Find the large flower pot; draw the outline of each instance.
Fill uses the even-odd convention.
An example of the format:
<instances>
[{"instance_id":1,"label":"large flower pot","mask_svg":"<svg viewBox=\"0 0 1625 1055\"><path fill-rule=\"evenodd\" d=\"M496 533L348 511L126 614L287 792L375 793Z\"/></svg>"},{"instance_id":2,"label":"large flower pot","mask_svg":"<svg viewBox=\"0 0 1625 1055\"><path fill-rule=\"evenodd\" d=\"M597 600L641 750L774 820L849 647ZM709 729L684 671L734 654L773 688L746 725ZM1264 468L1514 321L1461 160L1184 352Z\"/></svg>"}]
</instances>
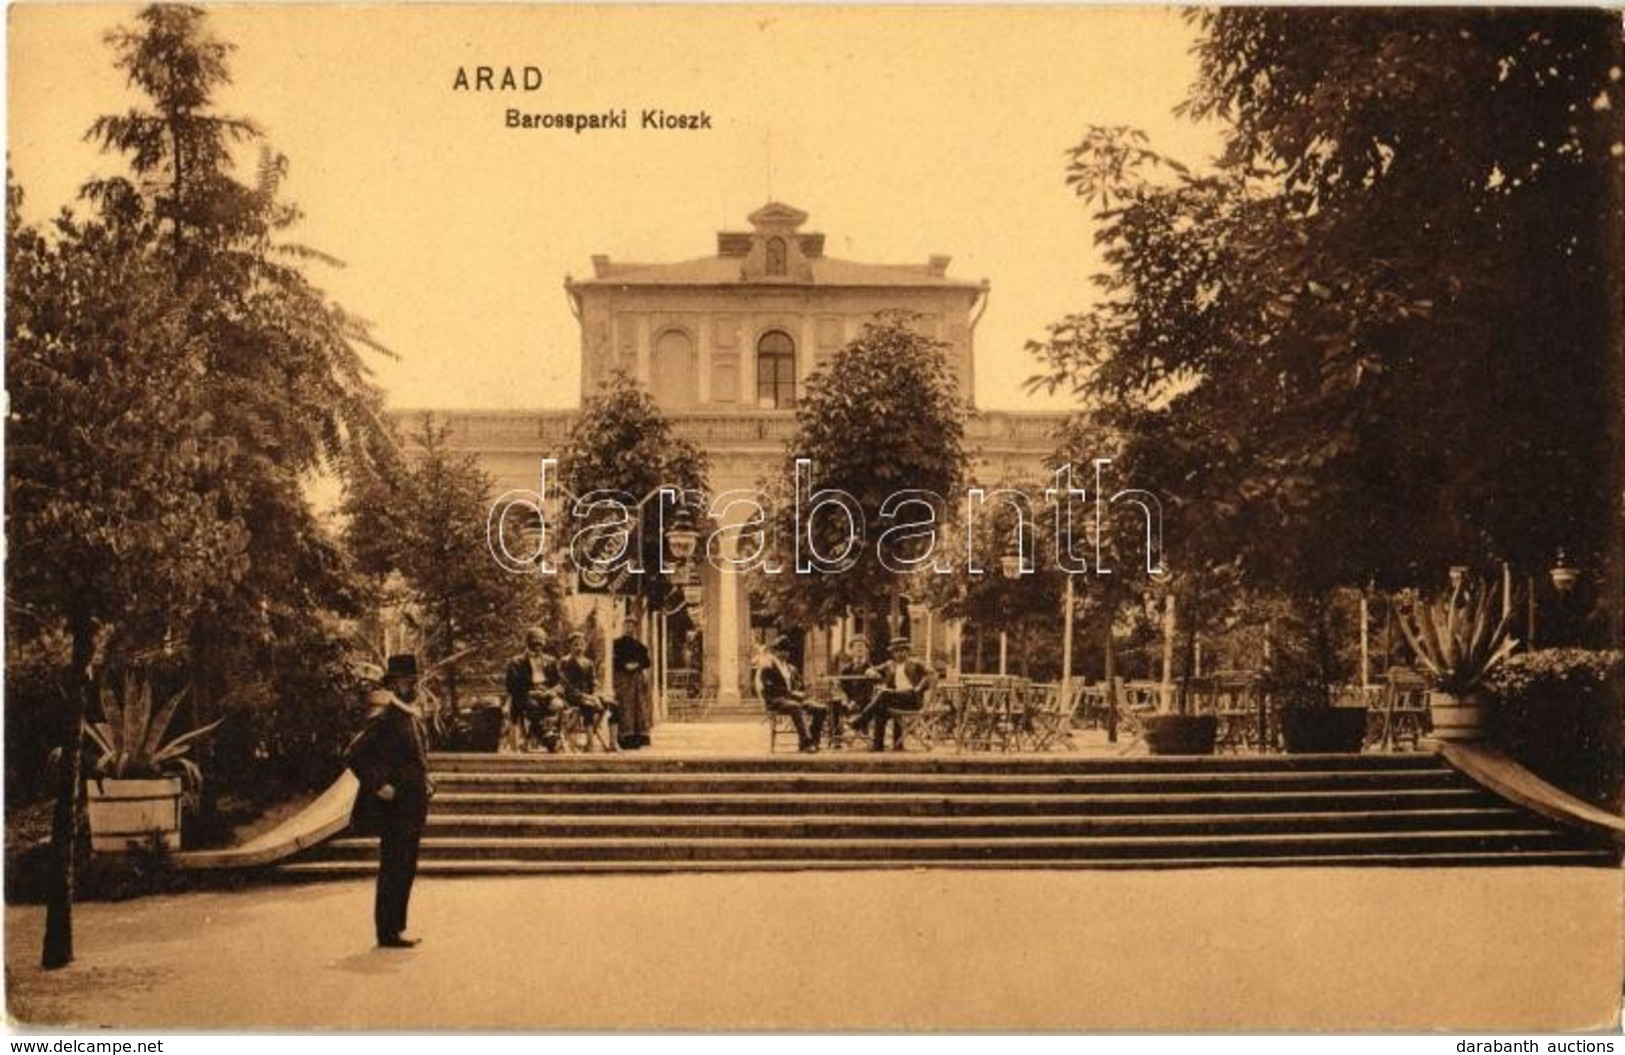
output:
<instances>
[{"instance_id":1,"label":"large flower pot","mask_svg":"<svg viewBox=\"0 0 1625 1055\"><path fill-rule=\"evenodd\" d=\"M1440 741L1455 742L1474 742L1486 739L1491 719L1490 701L1486 693L1476 692L1459 695L1431 690L1428 695L1433 738Z\"/></svg>"},{"instance_id":2,"label":"large flower pot","mask_svg":"<svg viewBox=\"0 0 1625 1055\"><path fill-rule=\"evenodd\" d=\"M1288 708L1280 711L1279 718L1284 747L1287 753L1358 753L1363 746L1367 725L1367 709L1362 707L1321 707L1317 708Z\"/></svg>"},{"instance_id":3,"label":"large flower pot","mask_svg":"<svg viewBox=\"0 0 1625 1055\"><path fill-rule=\"evenodd\" d=\"M115 779L91 780L85 785L93 851L116 853L129 852L132 844L150 846L155 835L166 849L179 849L182 782L178 776L154 779Z\"/></svg>"},{"instance_id":4,"label":"large flower pot","mask_svg":"<svg viewBox=\"0 0 1625 1055\"><path fill-rule=\"evenodd\" d=\"M1218 719L1213 715L1155 714L1141 717L1143 738L1150 753L1154 755L1210 755L1214 753Z\"/></svg>"},{"instance_id":5,"label":"large flower pot","mask_svg":"<svg viewBox=\"0 0 1625 1055\"><path fill-rule=\"evenodd\" d=\"M452 720L441 749L453 752L493 753L498 751L502 736L505 711L499 703L481 703L468 708Z\"/></svg>"}]
</instances>

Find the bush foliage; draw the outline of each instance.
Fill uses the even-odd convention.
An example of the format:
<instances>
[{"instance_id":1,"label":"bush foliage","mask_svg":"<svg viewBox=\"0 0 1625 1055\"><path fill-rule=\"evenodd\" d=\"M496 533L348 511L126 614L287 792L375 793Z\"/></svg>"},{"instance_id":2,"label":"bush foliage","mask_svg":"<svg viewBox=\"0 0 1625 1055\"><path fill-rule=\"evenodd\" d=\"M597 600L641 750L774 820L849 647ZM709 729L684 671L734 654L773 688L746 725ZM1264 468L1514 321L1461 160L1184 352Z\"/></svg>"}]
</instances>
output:
<instances>
[{"instance_id":1,"label":"bush foliage","mask_svg":"<svg viewBox=\"0 0 1625 1055\"><path fill-rule=\"evenodd\" d=\"M1500 702L1498 739L1510 754L1545 779L1590 802L1616 811L1625 805L1625 651L1568 648L1531 651L1512 656L1486 680Z\"/></svg>"}]
</instances>

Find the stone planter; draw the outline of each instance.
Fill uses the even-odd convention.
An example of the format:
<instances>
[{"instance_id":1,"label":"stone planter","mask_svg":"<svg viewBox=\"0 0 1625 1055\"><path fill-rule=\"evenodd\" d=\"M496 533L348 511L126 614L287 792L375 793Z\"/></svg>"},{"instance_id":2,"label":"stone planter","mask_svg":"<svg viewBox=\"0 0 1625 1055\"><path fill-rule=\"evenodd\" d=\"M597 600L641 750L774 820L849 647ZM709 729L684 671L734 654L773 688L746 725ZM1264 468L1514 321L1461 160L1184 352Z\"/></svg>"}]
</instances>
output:
<instances>
[{"instance_id":1,"label":"stone planter","mask_svg":"<svg viewBox=\"0 0 1625 1055\"><path fill-rule=\"evenodd\" d=\"M481 703L466 709L452 721L446 736L439 749L451 752L495 753L501 744L505 714L501 704Z\"/></svg>"},{"instance_id":2,"label":"stone planter","mask_svg":"<svg viewBox=\"0 0 1625 1055\"><path fill-rule=\"evenodd\" d=\"M182 782L179 776L153 779L110 779L87 781L86 793L93 851L118 853L129 852L132 843L150 846L155 832L165 849L179 850Z\"/></svg>"},{"instance_id":3,"label":"stone planter","mask_svg":"<svg viewBox=\"0 0 1625 1055\"><path fill-rule=\"evenodd\" d=\"M1363 745L1367 726L1367 709L1362 707L1285 708L1278 715L1286 753L1323 754L1359 753Z\"/></svg>"},{"instance_id":4,"label":"stone planter","mask_svg":"<svg viewBox=\"0 0 1625 1055\"><path fill-rule=\"evenodd\" d=\"M1209 755L1214 754L1218 719L1213 715L1155 714L1141 718L1143 737L1149 751L1152 755Z\"/></svg>"},{"instance_id":5,"label":"stone planter","mask_svg":"<svg viewBox=\"0 0 1625 1055\"><path fill-rule=\"evenodd\" d=\"M1450 742L1477 742L1487 738L1491 718L1491 704L1487 695L1479 691L1459 696L1432 690L1428 694L1429 709L1432 725L1432 736L1435 740Z\"/></svg>"}]
</instances>

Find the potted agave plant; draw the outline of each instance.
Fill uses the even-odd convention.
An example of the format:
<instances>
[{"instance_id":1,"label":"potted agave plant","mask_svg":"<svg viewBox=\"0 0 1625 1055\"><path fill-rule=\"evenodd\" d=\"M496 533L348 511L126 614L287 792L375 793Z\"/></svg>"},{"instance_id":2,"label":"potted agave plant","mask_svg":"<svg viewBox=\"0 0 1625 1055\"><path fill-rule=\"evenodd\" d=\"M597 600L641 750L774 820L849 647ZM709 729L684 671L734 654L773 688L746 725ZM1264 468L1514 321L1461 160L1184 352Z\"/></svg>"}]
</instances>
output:
<instances>
[{"instance_id":1,"label":"potted agave plant","mask_svg":"<svg viewBox=\"0 0 1625 1055\"><path fill-rule=\"evenodd\" d=\"M1400 613L1398 623L1430 685L1429 706L1434 738L1445 741L1468 742L1482 740L1489 729L1493 697L1484 683L1487 676L1512 653L1518 642L1509 635L1510 614L1495 614L1492 594L1481 581L1471 590L1455 584L1447 600L1432 602L1418 601L1411 613Z\"/></svg>"},{"instance_id":2,"label":"potted agave plant","mask_svg":"<svg viewBox=\"0 0 1625 1055\"><path fill-rule=\"evenodd\" d=\"M194 742L217 727L223 719L170 739L167 733L185 693L185 688L155 708L151 683L145 675L132 671L124 673L117 693L110 685L102 685L99 696L103 720L85 723L85 736L94 756L90 761L87 800L93 850L116 852L128 851L132 842L142 843L155 838L166 848L178 849L182 795L201 784L201 773L195 761L187 757Z\"/></svg>"}]
</instances>

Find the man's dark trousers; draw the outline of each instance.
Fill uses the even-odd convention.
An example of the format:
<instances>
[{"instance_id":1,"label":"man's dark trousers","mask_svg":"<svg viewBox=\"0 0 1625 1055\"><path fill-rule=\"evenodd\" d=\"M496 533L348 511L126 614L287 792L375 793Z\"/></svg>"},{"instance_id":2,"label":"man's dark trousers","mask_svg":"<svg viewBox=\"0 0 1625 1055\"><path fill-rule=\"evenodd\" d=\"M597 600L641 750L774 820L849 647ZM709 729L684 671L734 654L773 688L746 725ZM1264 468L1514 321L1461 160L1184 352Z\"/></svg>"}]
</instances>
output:
<instances>
[{"instance_id":1,"label":"man's dark trousers","mask_svg":"<svg viewBox=\"0 0 1625 1055\"><path fill-rule=\"evenodd\" d=\"M409 900L416 872L422 832L422 824L412 823L403 818L390 818L380 835L380 862L375 899L375 924L377 940L380 944L397 939L406 928Z\"/></svg>"},{"instance_id":2,"label":"man's dark trousers","mask_svg":"<svg viewBox=\"0 0 1625 1055\"><path fill-rule=\"evenodd\" d=\"M903 738L901 722L892 717L897 714L917 713L924 704L918 691L888 690L879 692L869 710L874 716L872 747L873 751L883 751L887 726L895 726L895 745L901 748Z\"/></svg>"}]
</instances>

